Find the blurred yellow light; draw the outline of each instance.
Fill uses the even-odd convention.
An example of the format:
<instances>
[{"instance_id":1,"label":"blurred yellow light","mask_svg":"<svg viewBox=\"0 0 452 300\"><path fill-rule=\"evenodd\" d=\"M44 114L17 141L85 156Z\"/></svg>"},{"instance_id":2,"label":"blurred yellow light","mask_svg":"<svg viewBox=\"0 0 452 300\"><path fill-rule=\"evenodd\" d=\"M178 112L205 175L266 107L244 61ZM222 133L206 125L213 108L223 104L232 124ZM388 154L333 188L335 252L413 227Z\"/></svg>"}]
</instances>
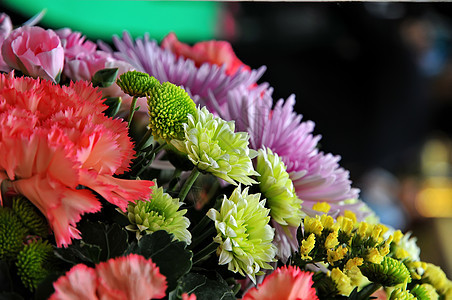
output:
<instances>
[{"instance_id":1,"label":"blurred yellow light","mask_svg":"<svg viewBox=\"0 0 452 300\"><path fill-rule=\"evenodd\" d=\"M425 182L424 186L417 195L415 205L420 215L427 217L452 217L452 184L451 179L447 178L434 178L436 179L431 179Z\"/></svg>"}]
</instances>

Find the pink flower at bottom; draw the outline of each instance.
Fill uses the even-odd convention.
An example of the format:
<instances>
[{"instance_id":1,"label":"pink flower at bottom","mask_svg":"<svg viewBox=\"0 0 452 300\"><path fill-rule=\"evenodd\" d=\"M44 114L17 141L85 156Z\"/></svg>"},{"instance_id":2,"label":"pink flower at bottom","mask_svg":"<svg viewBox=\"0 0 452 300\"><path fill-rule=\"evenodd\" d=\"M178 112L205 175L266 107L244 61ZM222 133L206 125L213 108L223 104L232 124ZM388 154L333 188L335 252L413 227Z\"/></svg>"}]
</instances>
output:
<instances>
[{"instance_id":1,"label":"pink flower at bottom","mask_svg":"<svg viewBox=\"0 0 452 300\"><path fill-rule=\"evenodd\" d=\"M78 299L93 300L98 299L96 292L97 281L97 277L95 269L87 267L87 265L79 264L71 268L65 275L61 277L53 284L55 289L55 293L48 300L72 300Z\"/></svg>"},{"instance_id":2,"label":"pink flower at bottom","mask_svg":"<svg viewBox=\"0 0 452 300\"><path fill-rule=\"evenodd\" d=\"M165 292L167 287L166 278L160 273L159 269L150 259L146 259L142 256L135 254L131 254L127 256L115 258L99 264L93 269L81 264L75 266L62 277L59 278L54 284L55 292L50 298L50 300L79 300L77 299L92 300L102 299L109 300L126 300L159 299L165 297ZM197 299L190 298L189 300Z\"/></svg>"},{"instance_id":3,"label":"pink flower at bottom","mask_svg":"<svg viewBox=\"0 0 452 300\"><path fill-rule=\"evenodd\" d=\"M257 288L255 287L249 290L241 300L316 300L318 299L315 288L313 288L312 273L302 271L297 267L291 266L285 267L285 266L274 270L276 271L266 277L262 283Z\"/></svg>"},{"instance_id":4,"label":"pink flower at bottom","mask_svg":"<svg viewBox=\"0 0 452 300\"><path fill-rule=\"evenodd\" d=\"M187 295L189 294L186 293L182 294L182 300L195 300L197 299L195 294Z\"/></svg>"}]
</instances>

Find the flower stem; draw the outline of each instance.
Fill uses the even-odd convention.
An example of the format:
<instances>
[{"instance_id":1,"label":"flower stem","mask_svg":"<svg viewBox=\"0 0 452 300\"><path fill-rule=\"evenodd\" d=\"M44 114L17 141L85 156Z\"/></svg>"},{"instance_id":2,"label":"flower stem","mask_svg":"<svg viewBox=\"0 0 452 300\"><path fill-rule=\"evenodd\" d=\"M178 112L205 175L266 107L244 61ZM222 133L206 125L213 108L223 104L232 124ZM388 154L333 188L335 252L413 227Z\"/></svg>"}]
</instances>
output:
<instances>
[{"instance_id":1,"label":"flower stem","mask_svg":"<svg viewBox=\"0 0 452 300\"><path fill-rule=\"evenodd\" d=\"M138 152L139 152L149 139L152 134L152 130L149 128L145 135L144 135L135 147L135 151Z\"/></svg>"},{"instance_id":2,"label":"flower stem","mask_svg":"<svg viewBox=\"0 0 452 300\"><path fill-rule=\"evenodd\" d=\"M355 299L363 299L361 300L367 299L376 291L383 286L379 283L371 283L363 288L359 293L357 298Z\"/></svg>"},{"instance_id":3,"label":"flower stem","mask_svg":"<svg viewBox=\"0 0 452 300\"><path fill-rule=\"evenodd\" d=\"M192 171L190 175L187 180L186 180L179 193L179 197L178 197L180 202L183 202L185 199L194 182L195 182L200 173L198 169L195 166Z\"/></svg>"},{"instance_id":4,"label":"flower stem","mask_svg":"<svg viewBox=\"0 0 452 300\"><path fill-rule=\"evenodd\" d=\"M203 249L195 254L193 257L193 265L197 264L198 263L203 260L209 256L214 252L215 252L218 247L218 244L215 242L213 242L211 243Z\"/></svg>"},{"instance_id":5,"label":"flower stem","mask_svg":"<svg viewBox=\"0 0 452 300\"><path fill-rule=\"evenodd\" d=\"M150 166L154 160L157 153L159 152L167 146L167 144L168 143L164 142L156 148L152 150L145 156L145 160L149 159L149 160L146 165L142 166L140 170L138 172L136 176L140 176L142 172Z\"/></svg>"},{"instance_id":6,"label":"flower stem","mask_svg":"<svg viewBox=\"0 0 452 300\"><path fill-rule=\"evenodd\" d=\"M130 128L130 127L133 117L135 110L137 99L138 98L134 96L132 100L132 102L130 108L128 119L128 128Z\"/></svg>"},{"instance_id":7,"label":"flower stem","mask_svg":"<svg viewBox=\"0 0 452 300\"><path fill-rule=\"evenodd\" d=\"M205 223L205 224L198 228L195 227L196 231L194 229L192 232L193 239L191 244L190 245L190 249L193 249L199 244L207 237L211 235L215 232L215 227L213 227L213 226L206 229L205 230L205 225L209 224L207 223ZM201 232L198 236L197 232L201 231L202 229L202 234ZM203 220L202 218L201 222L205 222L203 217ZM208 221L211 220L207 217L206 217Z\"/></svg>"}]
</instances>

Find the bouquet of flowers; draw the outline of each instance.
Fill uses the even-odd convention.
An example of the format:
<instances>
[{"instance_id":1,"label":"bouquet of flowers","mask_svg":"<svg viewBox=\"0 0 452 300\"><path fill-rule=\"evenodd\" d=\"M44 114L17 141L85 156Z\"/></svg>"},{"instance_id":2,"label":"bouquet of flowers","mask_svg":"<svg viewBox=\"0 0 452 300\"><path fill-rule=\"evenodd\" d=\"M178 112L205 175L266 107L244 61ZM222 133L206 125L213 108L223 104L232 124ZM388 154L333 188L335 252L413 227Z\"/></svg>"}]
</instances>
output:
<instances>
[{"instance_id":1,"label":"bouquet of flowers","mask_svg":"<svg viewBox=\"0 0 452 300\"><path fill-rule=\"evenodd\" d=\"M257 82L266 68L252 69L236 57L229 43L222 41L204 41L191 46L183 43L172 32L159 44L148 36L134 40L125 32L122 37L114 36L111 44L87 40L81 33L65 28L55 31L31 23L13 28L10 17L0 14L0 181L0 299L359 299L452 299L452 283L440 268L420 260L415 238L379 223L375 215L359 198L359 191L351 186L348 172L339 166L339 157L321 151L318 146L320 136L313 134L314 124L294 111L295 96L274 102L269 84Z\"/></svg>"}]
</instances>

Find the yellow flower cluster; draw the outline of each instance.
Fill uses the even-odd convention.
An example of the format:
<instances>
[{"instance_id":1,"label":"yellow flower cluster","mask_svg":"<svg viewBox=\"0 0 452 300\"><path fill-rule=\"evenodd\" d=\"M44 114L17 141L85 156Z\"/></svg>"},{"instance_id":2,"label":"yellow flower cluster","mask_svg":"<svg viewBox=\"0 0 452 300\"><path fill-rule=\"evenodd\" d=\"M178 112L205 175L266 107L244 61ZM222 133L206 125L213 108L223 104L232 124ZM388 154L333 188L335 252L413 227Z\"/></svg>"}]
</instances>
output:
<instances>
[{"instance_id":1,"label":"yellow flower cluster","mask_svg":"<svg viewBox=\"0 0 452 300\"><path fill-rule=\"evenodd\" d=\"M335 283L340 293L348 296L353 289L367 280L360 271L360 267L365 263L369 263L380 264L385 256L390 253L390 246L393 239L392 235L385 239L383 235L388 231L388 228L380 224L372 224L365 222L358 222L354 213L350 211L346 211L343 216L338 216L336 220L332 217L326 214L318 215L315 217L306 217L303 221L303 238L300 242L299 258L306 263L321 262L326 263L330 270L330 277ZM318 211L326 212L330 209L326 203L317 203L313 208Z\"/></svg>"}]
</instances>

